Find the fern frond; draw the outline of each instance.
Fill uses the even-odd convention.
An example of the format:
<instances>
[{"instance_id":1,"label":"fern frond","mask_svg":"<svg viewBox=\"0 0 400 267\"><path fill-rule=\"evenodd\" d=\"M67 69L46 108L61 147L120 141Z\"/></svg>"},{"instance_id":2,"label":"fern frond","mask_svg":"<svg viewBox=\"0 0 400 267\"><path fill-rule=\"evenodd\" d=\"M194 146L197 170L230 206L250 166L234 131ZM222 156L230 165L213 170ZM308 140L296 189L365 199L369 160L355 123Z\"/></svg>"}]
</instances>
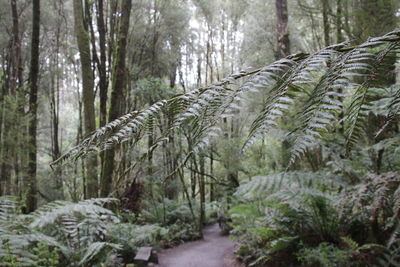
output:
<instances>
[{"instance_id":1,"label":"fern frond","mask_svg":"<svg viewBox=\"0 0 400 267\"><path fill-rule=\"evenodd\" d=\"M381 63L389 53L398 47L400 41L388 42L382 40L392 40L392 38L398 38L398 32L394 32L379 38L374 38L344 53L338 53L338 56L331 61L329 66L313 90L300 115L301 126L296 131L296 138L292 149L290 163L292 163L320 140L323 133L332 129L337 116L343 109L343 104L337 99L343 99L344 94L340 92L349 92L354 88L358 88L353 96L353 100L345 119L347 140L352 142L359 138L359 133L364 121L363 113L367 107L365 103L367 92L378 73ZM366 81L361 84L356 83L354 78L366 77ZM374 52L373 51L379 45L387 46Z\"/></svg>"},{"instance_id":2,"label":"fern frond","mask_svg":"<svg viewBox=\"0 0 400 267\"><path fill-rule=\"evenodd\" d=\"M278 125L280 118L285 115L299 97L310 94L304 108L300 113L300 125L297 129L297 138L294 145L292 161L299 157L311 146L322 137L322 133L330 130L337 113L343 110L341 100L343 96L337 90L348 91L355 90L352 101L344 119L349 147L362 133L364 113L368 110L367 96L370 88L374 86L377 78L386 67L388 58L392 56L400 44L400 31L396 30L380 37L372 38L358 46L349 46L345 43L334 45L318 51L312 55L301 54L293 55L260 69L234 74L211 86L196 89L184 94L177 95L167 100L162 100L143 110L130 113L110 123L96 131L52 164L61 162L69 158L75 159L93 151L100 151L108 149L128 140L134 144L143 138L149 129L153 129L156 122L164 113L171 115L169 126L163 129L151 150L166 141L172 132L184 125L189 127L194 142L190 154L210 143L211 139L219 135L221 131L217 124L222 118L236 115L234 111L241 107L241 100L245 92L252 92L261 89L267 91L267 97L262 110L256 117L251 126L249 135L243 147L244 151L257 138L262 137ZM249 79L241 86L236 82L243 78ZM397 107L396 100L392 106Z\"/></svg>"},{"instance_id":3,"label":"fern frond","mask_svg":"<svg viewBox=\"0 0 400 267\"><path fill-rule=\"evenodd\" d=\"M0 199L0 223L9 221L14 216L20 213L20 207L19 207L17 198L12 196L1 196Z\"/></svg>"},{"instance_id":4,"label":"fern frond","mask_svg":"<svg viewBox=\"0 0 400 267\"><path fill-rule=\"evenodd\" d=\"M32 220L29 227L36 228L42 228L49 224L53 224L64 216L72 215L77 214L82 214L88 216L93 216L97 217L101 215L106 216L110 221L118 222L118 218L114 214L113 212L108 209L102 207L101 205L107 202L113 202L118 200L110 198L105 198L103 199L92 199L83 201L76 203L71 202L67 201L57 201L51 202L39 208L29 215Z\"/></svg>"},{"instance_id":5,"label":"fern frond","mask_svg":"<svg viewBox=\"0 0 400 267\"><path fill-rule=\"evenodd\" d=\"M369 110L368 104L367 102L369 90L379 73L385 70L385 67L383 70L381 64L385 59L385 57L393 51L400 47L400 41L387 44L385 48L378 53L377 53L375 58L371 64L371 71L368 73L369 75L363 83L359 85L352 98L352 100L344 119L345 125L346 143L347 150L349 150L353 144L357 142L362 134Z\"/></svg>"},{"instance_id":6,"label":"fern frond","mask_svg":"<svg viewBox=\"0 0 400 267\"><path fill-rule=\"evenodd\" d=\"M95 243L90 244L88 248L86 250L79 263L79 266L84 266L89 263L95 258L99 256L101 254L106 254L103 252L107 249L116 250L121 250L122 246L117 244L106 242L93 242Z\"/></svg>"},{"instance_id":7,"label":"fern frond","mask_svg":"<svg viewBox=\"0 0 400 267\"><path fill-rule=\"evenodd\" d=\"M240 185L235 193L235 195L241 198L247 199L264 198L269 195L279 191L292 190L311 188L323 190L326 188L330 188L333 190L342 184L332 177L330 180L326 175L312 172L306 172L295 171L291 172L288 172L273 174L266 176L259 176L253 177L251 181L242 185Z\"/></svg>"},{"instance_id":8,"label":"fern frond","mask_svg":"<svg viewBox=\"0 0 400 267\"><path fill-rule=\"evenodd\" d=\"M374 137L378 137L395 117L399 114L400 108L400 88L397 84L392 87L392 91L389 97L388 98L384 100L389 103L384 107L388 112L387 114L387 118L385 124L378 131Z\"/></svg>"}]
</instances>

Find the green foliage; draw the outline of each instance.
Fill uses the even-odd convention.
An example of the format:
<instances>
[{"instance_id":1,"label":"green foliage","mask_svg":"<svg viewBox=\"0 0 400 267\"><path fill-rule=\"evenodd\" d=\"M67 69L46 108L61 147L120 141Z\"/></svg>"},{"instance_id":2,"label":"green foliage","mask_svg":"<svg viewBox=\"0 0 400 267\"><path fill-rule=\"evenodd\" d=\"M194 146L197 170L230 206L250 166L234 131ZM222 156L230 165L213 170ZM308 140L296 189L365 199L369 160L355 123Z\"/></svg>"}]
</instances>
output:
<instances>
[{"instance_id":1,"label":"green foliage","mask_svg":"<svg viewBox=\"0 0 400 267\"><path fill-rule=\"evenodd\" d=\"M159 223L165 225L170 225L179 222L187 222L185 223L193 222L193 216L191 213L190 209L187 204L182 204L177 201L168 199L164 199L160 202L156 201L147 201L144 203L146 207L141 214L143 220L149 223Z\"/></svg>"},{"instance_id":2,"label":"green foliage","mask_svg":"<svg viewBox=\"0 0 400 267\"><path fill-rule=\"evenodd\" d=\"M347 220L353 224L359 223L370 226L361 234L365 238L373 238L370 241L381 243L385 240L389 239L391 232L395 229L398 218L398 213L400 209L400 204L399 199L400 195L400 177L398 173L391 172L380 175L369 174L362 183L346 190L338 202L337 207L342 218ZM355 221L348 220L350 214L357 215Z\"/></svg>"},{"instance_id":3,"label":"green foliage","mask_svg":"<svg viewBox=\"0 0 400 267\"><path fill-rule=\"evenodd\" d=\"M398 261L398 241L396 228L398 211L397 196L399 186L398 173L386 173L381 175L368 175L360 184L348 188L338 195L330 194L317 190L322 185L317 183L300 183L294 179L282 180L282 174L266 176L271 180L265 181L267 177L256 179L239 187L235 195L244 203L234 206L230 211L233 229L231 233L235 236L241 245L237 253L246 262L255 266L262 266L270 264L301 264L305 266L373 266L379 262L384 266L390 266ZM289 176L301 174L300 172L289 173ZM389 239L387 246L382 245Z\"/></svg>"},{"instance_id":4,"label":"green foliage","mask_svg":"<svg viewBox=\"0 0 400 267\"><path fill-rule=\"evenodd\" d=\"M0 201L0 261L19 266L55 266L59 264L67 264L85 266L92 264L96 260L103 261L108 255L105 251L111 252L112 249L118 250L120 245L104 242L108 237L108 228L119 220L111 211L100 206L115 201L114 199L93 199L75 203L64 201L57 201L43 206L31 214L25 215L18 214L18 203L12 198L3 197ZM59 261L63 257L63 262Z\"/></svg>"},{"instance_id":5,"label":"green foliage","mask_svg":"<svg viewBox=\"0 0 400 267\"><path fill-rule=\"evenodd\" d=\"M60 252L58 248L52 248L45 244L43 244L39 242L32 250L33 253L36 257L36 265L34 266L46 267L50 267L57 266L60 264L59 260L60 256Z\"/></svg>"},{"instance_id":6,"label":"green foliage","mask_svg":"<svg viewBox=\"0 0 400 267\"><path fill-rule=\"evenodd\" d=\"M147 79L141 79L136 83L136 87L133 91L133 95L135 96L138 103L149 104L154 103L160 100L169 98L176 94L175 89L168 86L163 80L155 78L149 78Z\"/></svg>"},{"instance_id":7,"label":"green foliage","mask_svg":"<svg viewBox=\"0 0 400 267\"><path fill-rule=\"evenodd\" d=\"M362 139L366 119L373 100L369 97L376 88L384 88L388 84L377 82L387 70L386 66L392 61L400 45L399 31L393 31L383 36L372 38L357 46L349 46L345 43L329 46L311 55L301 54L293 55L257 70L234 74L213 85L198 89L157 102L146 109L125 115L98 130L65 155L60 160L79 157L91 151L100 151L131 139L135 143L144 137L146 132L152 129L154 121L159 119L163 112L173 114L169 126L164 128L151 150L167 140L170 133L183 125L188 126L192 141L188 156L209 144L211 139L220 135L222 131L219 125L220 119L235 116L235 112L241 108L245 95L262 90L267 93L262 110L258 112L251 126L249 135L244 145L245 150L259 138L263 137L272 130L278 127L284 115L293 114L295 123L290 127L291 153L290 160L292 164L299 158L317 146L328 132L336 129L338 125L338 116L343 113L343 122L347 148L354 146L355 142ZM394 94L389 105L392 113L397 111L397 98ZM146 87L158 82L149 80L144 83ZM238 84L237 80L248 78L242 84ZM300 102L305 104L299 106L295 104Z\"/></svg>"},{"instance_id":8,"label":"green foliage","mask_svg":"<svg viewBox=\"0 0 400 267\"><path fill-rule=\"evenodd\" d=\"M109 254L104 251L107 249L121 250L122 247L118 244L111 243L105 242L94 242L89 245L89 247L85 249L85 254L81 256L83 258L79 261L78 265L81 266L85 266L91 263L94 259L99 258L97 262L104 262L104 260L107 256Z\"/></svg>"},{"instance_id":9,"label":"green foliage","mask_svg":"<svg viewBox=\"0 0 400 267\"><path fill-rule=\"evenodd\" d=\"M395 229L391 235L387 243L386 247L387 249L380 259L378 259L380 266L390 267L391 266L398 266L400 263L400 238L399 240L400 232L400 224L397 224L396 228Z\"/></svg>"},{"instance_id":10,"label":"green foliage","mask_svg":"<svg viewBox=\"0 0 400 267\"><path fill-rule=\"evenodd\" d=\"M153 246L157 244L162 240L167 239L168 233L168 229L152 224L147 225L123 224L116 224L111 230L110 235L115 242L121 244L125 246L130 246L131 249L135 251L138 247L148 245Z\"/></svg>"},{"instance_id":11,"label":"green foliage","mask_svg":"<svg viewBox=\"0 0 400 267\"><path fill-rule=\"evenodd\" d=\"M349 266L349 262L350 258L348 253L336 247L335 245L324 242L322 242L315 248L309 249L311 248L304 248L300 250L297 255L297 259L306 266L324 266L328 267L343 266Z\"/></svg>"},{"instance_id":12,"label":"green foliage","mask_svg":"<svg viewBox=\"0 0 400 267\"><path fill-rule=\"evenodd\" d=\"M296 190L302 188L315 188L323 191L325 190L334 191L338 189L341 184L339 178L334 176L330 177L323 173L294 171L292 172L286 172L268 175L269 176L259 176L253 177L251 181L240 186L236 191L235 196L249 200L263 198L267 195L283 190Z\"/></svg>"},{"instance_id":13,"label":"green foliage","mask_svg":"<svg viewBox=\"0 0 400 267\"><path fill-rule=\"evenodd\" d=\"M57 201L49 203L41 207L31 214L23 215L19 214L19 206L14 197L1 197L0 202L0 261L3 266L92 266L101 263L105 266L122 266L122 261L130 262L140 246L159 246L166 247L185 241L199 238L198 232L195 230L190 211L187 206L181 205L175 201L167 201L164 205L166 220L168 227L163 227L156 224L137 225L130 223L120 223L120 219L110 210L103 207L103 205L111 205L117 200L110 198L91 199L75 203L64 201ZM162 223L164 216L158 217L157 212L151 213L163 206L159 203L140 218L142 222L147 219L154 222Z\"/></svg>"}]
</instances>

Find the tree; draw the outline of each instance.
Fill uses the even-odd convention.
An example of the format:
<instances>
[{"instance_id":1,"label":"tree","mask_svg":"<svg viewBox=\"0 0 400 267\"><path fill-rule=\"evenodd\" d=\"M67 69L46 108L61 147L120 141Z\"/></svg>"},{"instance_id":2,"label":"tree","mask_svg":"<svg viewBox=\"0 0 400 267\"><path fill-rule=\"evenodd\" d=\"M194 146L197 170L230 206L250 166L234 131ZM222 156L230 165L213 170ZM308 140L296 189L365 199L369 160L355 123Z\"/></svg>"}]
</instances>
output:
<instances>
[{"instance_id":1,"label":"tree","mask_svg":"<svg viewBox=\"0 0 400 267\"><path fill-rule=\"evenodd\" d=\"M32 28L31 51L31 56L29 78L30 91L29 98L29 112L31 116L29 124L29 137L30 142L29 157L27 177L27 184L26 209L27 212L31 212L36 209L37 203L37 182L36 178L37 170L37 143L36 139L37 131L37 109L39 68L39 54L40 32L40 0L32 0Z\"/></svg>"},{"instance_id":2,"label":"tree","mask_svg":"<svg viewBox=\"0 0 400 267\"><path fill-rule=\"evenodd\" d=\"M74 14L74 19L75 33L80 57L82 81L82 92L84 112L84 122L85 134L88 135L96 129L95 119L94 98L94 82L90 49L90 38L85 23L83 7L81 0L73 0ZM89 198L96 197L98 194L97 160L97 155L92 155L86 159L86 184L84 185L86 188L86 197Z\"/></svg>"},{"instance_id":3,"label":"tree","mask_svg":"<svg viewBox=\"0 0 400 267\"><path fill-rule=\"evenodd\" d=\"M112 74L112 86L111 101L109 113L109 121L112 121L116 119L121 115L122 107L121 107L127 78L125 61L126 59L126 51L128 38L130 15L132 4L132 0L123 0L121 4L121 18L119 24L119 28L117 37L116 48L114 56L114 62ZM101 196L108 196L111 191L113 178L114 166L114 157L115 153L114 148L110 150L106 151L104 158L104 164L101 176Z\"/></svg>"},{"instance_id":4,"label":"tree","mask_svg":"<svg viewBox=\"0 0 400 267\"><path fill-rule=\"evenodd\" d=\"M11 109L9 101L11 97L15 97L15 101L18 98L17 93L23 81L21 50L20 26L17 2L15 0L10 1L12 18L12 34L11 45L9 53L6 72L7 76L7 80L4 82L2 90L2 103L1 126L2 130L1 147L1 173L0 194L4 194L6 195L11 194L11 180L12 176L11 172L13 167L12 162L12 148L10 142L10 138L13 133L13 128L7 112L6 111Z\"/></svg>"},{"instance_id":5,"label":"tree","mask_svg":"<svg viewBox=\"0 0 400 267\"><path fill-rule=\"evenodd\" d=\"M277 27L277 39L276 52L275 50L276 56L275 54L276 59L282 58L285 57L290 54L290 41L289 37L288 18L289 17L288 12L287 0L276 0L275 5L276 5Z\"/></svg>"},{"instance_id":6,"label":"tree","mask_svg":"<svg viewBox=\"0 0 400 267\"><path fill-rule=\"evenodd\" d=\"M330 9L329 2L328 0L321 0L322 2L322 10L323 20L324 38L325 46L329 46L330 44L330 30L329 13Z\"/></svg>"}]
</instances>

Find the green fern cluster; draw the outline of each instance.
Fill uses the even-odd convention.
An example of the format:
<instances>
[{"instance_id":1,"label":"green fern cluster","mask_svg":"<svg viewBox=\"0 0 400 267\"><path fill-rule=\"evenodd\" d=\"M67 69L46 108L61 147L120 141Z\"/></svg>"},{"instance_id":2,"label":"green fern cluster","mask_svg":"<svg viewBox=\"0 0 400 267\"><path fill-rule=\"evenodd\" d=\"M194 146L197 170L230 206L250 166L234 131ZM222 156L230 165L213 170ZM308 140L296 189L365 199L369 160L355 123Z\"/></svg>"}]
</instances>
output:
<instances>
[{"instance_id":1,"label":"green fern cluster","mask_svg":"<svg viewBox=\"0 0 400 267\"><path fill-rule=\"evenodd\" d=\"M66 201L56 201L43 206L32 213L27 215L22 215L18 204L13 197L0 197L0 259L1 265L10 266L41 266L54 266L58 264L64 265L66 264L82 266L87 266L97 258L107 256L109 251L121 249L120 245L107 241L109 226L120 221L110 210L102 207L103 204L114 202L116 199L94 199L73 203ZM44 262L40 255L46 255L50 258ZM60 258L65 258L61 263Z\"/></svg>"},{"instance_id":2,"label":"green fern cluster","mask_svg":"<svg viewBox=\"0 0 400 267\"><path fill-rule=\"evenodd\" d=\"M328 176L324 173L307 172L297 171L293 171L291 172L286 172L268 175L269 176L257 176L252 178L250 182L244 184L238 187L234 195L239 198L249 200L260 199L264 199L268 196L273 196L274 193L285 191L295 191L301 189L308 189L312 188L324 191L326 190L333 191L338 190L339 187L343 185L338 176Z\"/></svg>"},{"instance_id":3,"label":"green fern cluster","mask_svg":"<svg viewBox=\"0 0 400 267\"><path fill-rule=\"evenodd\" d=\"M247 263L251 263L255 266L264 266L270 264L298 264L302 266L396 266L400 263L399 236L399 221L400 177L399 173L391 172L378 175L369 173L359 185L342 187L337 183L333 185L327 184L329 177L317 174L298 172L290 172L262 177L256 177L251 181L239 187L235 195L239 203L230 210L233 228L232 233L238 240L241 245L238 253ZM330 190L320 191L327 185Z\"/></svg>"},{"instance_id":4,"label":"green fern cluster","mask_svg":"<svg viewBox=\"0 0 400 267\"><path fill-rule=\"evenodd\" d=\"M376 175L372 174L368 175L364 182L344 191L340 197L340 199L337 204L337 207L341 217L348 218L350 214L356 214L357 221L359 221L366 225L369 225L369 229L366 228L362 236L372 238L370 241L381 243L385 240L389 240L390 235L395 228L399 218L398 217L400 210L400 177L399 173L391 172L380 175Z\"/></svg>"}]
</instances>

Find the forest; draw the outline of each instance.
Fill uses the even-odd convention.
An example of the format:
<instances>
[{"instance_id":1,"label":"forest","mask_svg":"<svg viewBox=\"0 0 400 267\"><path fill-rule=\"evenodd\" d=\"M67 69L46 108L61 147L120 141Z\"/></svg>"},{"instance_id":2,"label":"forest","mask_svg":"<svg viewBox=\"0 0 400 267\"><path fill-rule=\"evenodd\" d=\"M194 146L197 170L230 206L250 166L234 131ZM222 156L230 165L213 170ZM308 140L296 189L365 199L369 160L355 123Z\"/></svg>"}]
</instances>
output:
<instances>
[{"instance_id":1,"label":"forest","mask_svg":"<svg viewBox=\"0 0 400 267\"><path fill-rule=\"evenodd\" d=\"M400 266L400 0L0 0L0 266L81 267L146 266L174 267L377 266Z\"/></svg>"}]
</instances>

